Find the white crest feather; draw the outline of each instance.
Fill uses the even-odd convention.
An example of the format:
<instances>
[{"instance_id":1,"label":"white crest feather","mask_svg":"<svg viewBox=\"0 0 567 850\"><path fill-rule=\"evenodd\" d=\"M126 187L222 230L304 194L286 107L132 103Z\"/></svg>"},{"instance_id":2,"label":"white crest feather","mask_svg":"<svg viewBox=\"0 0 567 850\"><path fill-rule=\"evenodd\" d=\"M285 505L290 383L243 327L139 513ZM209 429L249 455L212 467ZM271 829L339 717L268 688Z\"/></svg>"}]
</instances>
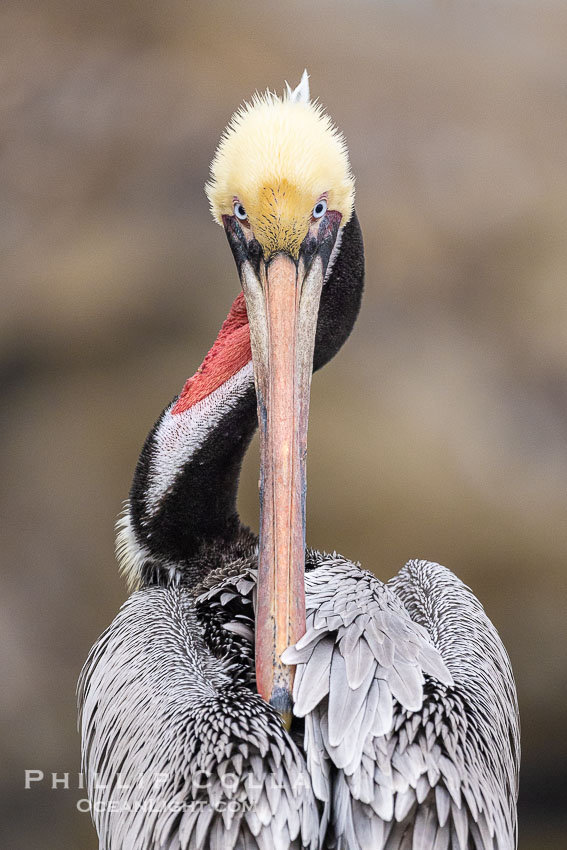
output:
<instances>
[{"instance_id":1,"label":"white crest feather","mask_svg":"<svg viewBox=\"0 0 567 850\"><path fill-rule=\"evenodd\" d=\"M285 84L288 100L295 103L309 103L310 101L309 76L307 70L305 69L301 78L300 82L296 88L293 91L286 80Z\"/></svg>"}]
</instances>

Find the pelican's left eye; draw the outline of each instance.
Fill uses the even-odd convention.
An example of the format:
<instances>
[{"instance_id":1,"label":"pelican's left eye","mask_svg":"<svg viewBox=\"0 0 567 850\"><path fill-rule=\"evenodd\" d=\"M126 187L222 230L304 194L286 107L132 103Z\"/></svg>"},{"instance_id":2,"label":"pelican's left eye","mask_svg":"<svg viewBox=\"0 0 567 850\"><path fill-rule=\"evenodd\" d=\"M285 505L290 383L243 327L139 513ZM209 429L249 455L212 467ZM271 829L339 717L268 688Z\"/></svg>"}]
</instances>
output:
<instances>
[{"instance_id":1,"label":"pelican's left eye","mask_svg":"<svg viewBox=\"0 0 567 850\"><path fill-rule=\"evenodd\" d=\"M312 214L313 218L317 219L322 217L325 213L327 209L327 201L324 199L320 199L315 205L313 209Z\"/></svg>"},{"instance_id":2,"label":"pelican's left eye","mask_svg":"<svg viewBox=\"0 0 567 850\"><path fill-rule=\"evenodd\" d=\"M239 201L235 201L233 208L234 214L239 220L244 221L247 219L247 214L245 209L243 205Z\"/></svg>"}]
</instances>

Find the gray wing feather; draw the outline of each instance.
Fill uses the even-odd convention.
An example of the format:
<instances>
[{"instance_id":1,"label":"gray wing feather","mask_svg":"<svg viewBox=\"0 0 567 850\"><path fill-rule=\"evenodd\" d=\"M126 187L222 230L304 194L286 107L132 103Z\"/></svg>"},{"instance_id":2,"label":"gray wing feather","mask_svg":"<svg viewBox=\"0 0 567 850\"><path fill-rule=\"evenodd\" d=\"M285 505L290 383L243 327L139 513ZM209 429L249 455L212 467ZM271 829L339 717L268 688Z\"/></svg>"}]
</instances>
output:
<instances>
[{"instance_id":1,"label":"gray wing feather","mask_svg":"<svg viewBox=\"0 0 567 850\"><path fill-rule=\"evenodd\" d=\"M294 693L296 715L306 717L305 752L316 795L329 793L329 764L333 798L332 841L344 850L396 850L476 850L512 850L516 843L516 808L519 744L517 702L509 661L497 633L472 593L449 570L428 562L410 562L387 586L338 555L310 554L316 568L306 574L307 632L298 644L284 652L283 661L298 665Z\"/></svg>"},{"instance_id":2,"label":"gray wing feather","mask_svg":"<svg viewBox=\"0 0 567 850\"><path fill-rule=\"evenodd\" d=\"M473 848L509 850L517 844L516 806L519 770L519 716L513 675L508 657L497 632L472 592L447 569L427 561L412 561L388 584L405 605L412 619L426 628L453 676L454 687L442 688L432 679L428 685L428 695L420 721L412 732L411 749L420 750L426 762L419 778L426 777L431 787L439 829L450 834L451 845L463 850Z\"/></svg>"},{"instance_id":3,"label":"gray wing feather","mask_svg":"<svg viewBox=\"0 0 567 850\"><path fill-rule=\"evenodd\" d=\"M306 574L307 632L284 656L285 662L297 664L294 691L295 713L305 721L303 757L270 709L254 692L242 666L252 668L255 570L235 569L229 577L213 575L195 603L182 588L150 588L133 595L91 652L81 677L80 696L84 762L102 850L283 850L330 848L361 850L512 850L516 841L516 802L519 750L516 694L508 659L497 634L475 597L450 571L429 562L411 562L386 586L345 559L310 553L313 569ZM204 606L219 616L222 650L232 647L242 662L213 656L204 644L194 607ZM96 809L105 798L132 803L138 774L166 775L161 785L144 789L140 802L167 800L171 809ZM200 771L209 778L204 788L194 781ZM246 805L231 809L227 802Z\"/></svg>"},{"instance_id":4,"label":"gray wing feather","mask_svg":"<svg viewBox=\"0 0 567 850\"><path fill-rule=\"evenodd\" d=\"M90 653L81 676L79 694L84 764L101 850L273 850L319 846L320 811L302 755L283 728L277 714L251 689L234 679L230 662L214 657L203 641L192 597L182 588L149 588L132 595ZM227 581L220 604L230 605L234 600L235 585ZM250 633L228 619L237 640L244 642ZM247 590L254 586L247 577Z\"/></svg>"}]
</instances>

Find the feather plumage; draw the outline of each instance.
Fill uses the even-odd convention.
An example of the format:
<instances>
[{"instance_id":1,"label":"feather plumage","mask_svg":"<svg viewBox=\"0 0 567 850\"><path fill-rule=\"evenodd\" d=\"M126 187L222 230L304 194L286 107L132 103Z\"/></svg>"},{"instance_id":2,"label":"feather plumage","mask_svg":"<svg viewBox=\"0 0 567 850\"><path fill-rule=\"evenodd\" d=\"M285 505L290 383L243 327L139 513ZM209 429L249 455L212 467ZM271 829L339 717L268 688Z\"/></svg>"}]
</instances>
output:
<instances>
[{"instance_id":1,"label":"feather plumage","mask_svg":"<svg viewBox=\"0 0 567 850\"><path fill-rule=\"evenodd\" d=\"M518 730L515 691L507 657L496 632L472 593L450 571L429 562L411 562L386 585L344 558L309 553L306 577L307 633L284 659L298 664L294 697L296 717L304 719L303 733L286 734L276 713L254 693L253 646L256 556L252 554L210 574L196 593L184 587L148 588L133 595L93 649L83 672L80 691L85 765L93 802L109 799L109 789L98 791L94 779L109 786L111 799L134 809L155 798L180 812L102 811L95 814L103 850L135 846L137 850L293 847L387 850L403 847L419 850L512 850L516 842L515 803L518 768ZM157 788L120 788L114 772L120 767L122 787L141 774L166 775ZM194 781L200 770L208 777L204 784ZM143 746L148 737L160 744L149 749Z\"/></svg>"}]
</instances>

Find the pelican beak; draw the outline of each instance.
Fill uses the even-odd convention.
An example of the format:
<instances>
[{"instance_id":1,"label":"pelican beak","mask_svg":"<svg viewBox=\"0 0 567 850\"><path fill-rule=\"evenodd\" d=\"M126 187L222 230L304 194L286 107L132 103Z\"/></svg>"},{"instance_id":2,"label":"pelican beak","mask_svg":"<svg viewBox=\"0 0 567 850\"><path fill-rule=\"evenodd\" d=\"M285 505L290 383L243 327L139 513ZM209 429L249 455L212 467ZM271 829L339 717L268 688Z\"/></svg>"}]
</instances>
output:
<instances>
[{"instance_id":1,"label":"pelican beak","mask_svg":"<svg viewBox=\"0 0 567 850\"><path fill-rule=\"evenodd\" d=\"M296 258L283 251L265 258L260 246L249 229L243 229L235 217L225 216L224 224L238 267L247 307L257 399L261 452L260 497L260 537L255 642L257 691L280 712L288 729L291 723L294 668L282 663L281 654L305 633L305 598L304 585L305 539L306 453L310 389L320 296L330 255L338 234L341 218L338 212L328 212L320 221L313 221Z\"/></svg>"}]
</instances>

